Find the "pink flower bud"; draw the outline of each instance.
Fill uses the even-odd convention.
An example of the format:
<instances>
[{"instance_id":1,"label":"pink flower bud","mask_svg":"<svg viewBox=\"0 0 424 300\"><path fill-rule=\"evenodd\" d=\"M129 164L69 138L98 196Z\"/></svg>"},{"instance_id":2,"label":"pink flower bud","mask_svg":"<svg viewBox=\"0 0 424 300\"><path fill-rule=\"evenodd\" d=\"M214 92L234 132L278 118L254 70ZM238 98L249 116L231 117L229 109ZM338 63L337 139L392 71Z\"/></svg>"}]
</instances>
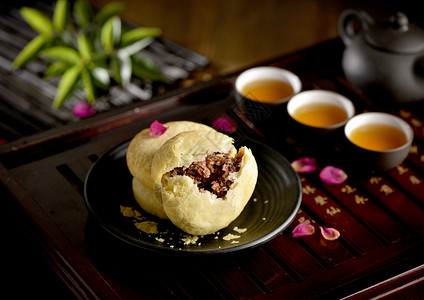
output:
<instances>
[{"instance_id":1,"label":"pink flower bud","mask_svg":"<svg viewBox=\"0 0 424 300\"><path fill-rule=\"evenodd\" d=\"M73 114L78 117L80 118L84 118L92 116L97 113L96 112L96 111L89 103L85 102L80 102L76 104L73 109Z\"/></svg>"}]
</instances>

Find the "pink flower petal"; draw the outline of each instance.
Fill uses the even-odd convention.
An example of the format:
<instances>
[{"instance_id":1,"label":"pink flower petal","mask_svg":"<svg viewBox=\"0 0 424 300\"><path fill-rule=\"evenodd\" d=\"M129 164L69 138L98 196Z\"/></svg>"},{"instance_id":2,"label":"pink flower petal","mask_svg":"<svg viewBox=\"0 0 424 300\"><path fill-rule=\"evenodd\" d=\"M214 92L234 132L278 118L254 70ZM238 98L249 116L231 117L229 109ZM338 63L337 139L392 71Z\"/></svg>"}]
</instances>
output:
<instances>
[{"instance_id":1,"label":"pink flower petal","mask_svg":"<svg viewBox=\"0 0 424 300\"><path fill-rule=\"evenodd\" d=\"M336 240L339 236L340 238L340 232L337 230L333 228L329 228L320 226L321 233L324 238L331 241Z\"/></svg>"},{"instance_id":2,"label":"pink flower petal","mask_svg":"<svg viewBox=\"0 0 424 300\"><path fill-rule=\"evenodd\" d=\"M156 120L151 124L150 129L150 136L160 136L168 129L163 124Z\"/></svg>"},{"instance_id":3,"label":"pink flower petal","mask_svg":"<svg viewBox=\"0 0 424 300\"><path fill-rule=\"evenodd\" d=\"M93 106L86 102L80 102L76 104L73 109L73 114L78 117L80 118L84 118L92 116L97 113L96 112L95 108Z\"/></svg>"},{"instance_id":4,"label":"pink flower petal","mask_svg":"<svg viewBox=\"0 0 424 300\"><path fill-rule=\"evenodd\" d=\"M344 182L347 178L348 177L346 173L341 169L337 168L333 166L325 166L327 167L323 168L319 175L322 181L331 184L340 184Z\"/></svg>"},{"instance_id":5,"label":"pink flower petal","mask_svg":"<svg viewBox=\"0 0 424 300\"><path fill-rule=\"evenodd\" d=\"M212 122L212 127L217 130L222 130L220 131L231 133L235 132L237 128L229 119L224 117L220 117Z\"/></svg>"},{"instance_id":6,"label":"pink flower petal","mask_svg":"<svg viewBox=\"0 0 424 300\"><path fill-rule=\"evenodd\" d=\"M300 223L293 229L292 234L293 237L299 237L311 235L315 233L315 228L313 225L306 223Z\"/></svg>"},{"instance_id":7,"label":"pink flower petal","mask_svg":"<svg viewBox=\"0 0 424 300\"><path fill-rule=\"evenodd\" d=\"M312 172L316 170L316 163L315 159L309 157L305 157L296 160L291 163L291 165L295 170L298 173L308 173Z\"/></svg>"}]
</instances>

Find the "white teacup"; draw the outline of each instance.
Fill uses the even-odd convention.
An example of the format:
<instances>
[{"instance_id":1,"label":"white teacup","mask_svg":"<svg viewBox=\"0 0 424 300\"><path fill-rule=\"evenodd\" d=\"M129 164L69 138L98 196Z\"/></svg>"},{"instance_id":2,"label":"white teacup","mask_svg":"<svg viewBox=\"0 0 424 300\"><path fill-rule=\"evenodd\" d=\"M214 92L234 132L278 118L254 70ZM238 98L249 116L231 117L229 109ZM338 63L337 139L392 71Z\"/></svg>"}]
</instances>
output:
<instances>
[{"instance_id":1,"label":"white teacup","mask_svg":"<svg viewBox=\"0 0 424 300\"><path fill-rule=\"evenodd\" d=\"M314 129L318 132L324 133L333 131L343 126L355 113L355 108L352 102L347 98L342 95L332 91L324 90L307 90L309 91L304 91L292 97L288 103L287 110L289 116L302 127L307 128Z\"/></svg>"},{"instance_id":2,"label":"white teacup","mask_svg":"<svg viewBox=\"0 0 424 300\"><path fill-rule=\"evenodd\" d=\"M237 78L235 84L235 88L239 96L245 98L245 100L259 102L271 107L282 104L288 101L290 97L300 92L302 85L301 81L297 75L285 69L269 66L264 66L262 67L257 67L249 69L241 73Z\"/></svg>"},{"instance_id":3,"label":"white teacup","mask_svg":"<svg viewBox=\"0 0 424 300\"><path fill-rule=\"evenodd\" d=\"M350 144L352 156L359 165L369 168L384 170L392 168L402 163L409 153L414 136L412 128L403 120L396 116L386 113L374 112L360 114L354 117L347 122L344 131L346 137Z\"/></svg>"}]
</instances>

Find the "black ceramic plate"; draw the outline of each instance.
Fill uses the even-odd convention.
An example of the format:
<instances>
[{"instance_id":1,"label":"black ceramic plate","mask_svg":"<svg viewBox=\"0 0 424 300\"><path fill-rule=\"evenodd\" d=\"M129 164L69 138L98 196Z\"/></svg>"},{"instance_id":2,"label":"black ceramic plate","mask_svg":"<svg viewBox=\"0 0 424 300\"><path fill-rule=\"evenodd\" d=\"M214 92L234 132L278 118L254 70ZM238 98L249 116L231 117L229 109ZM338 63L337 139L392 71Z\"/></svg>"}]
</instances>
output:
<instances>
[{"instance_id":1,"label":"black ceramic plate","mask_svg":"<svg viewBox=\"0 0 424 300\"><path fill-rule=\"evenodd\" d=\"M266 242L273 238L287 227L296 215L301 203L301 186L298 176L286 159L277 152L265 145L249 139L244 139L240 142L251 149L257 161L259 174L257 184L253 195L240 216L227 227L214 234L198 237L197 241L187 244L183 237L187 235L178 229L169 221L159 219L143 211L138 205L133 196L131 184L132 177L127 168L126 161L126 153L129 142L124 143L112 149L103 156L91 167L85 182L84 193L86 205L89 211L105 229L117 237L135 246L158 252L203 254L226 253L254 247ZM121 206L130 207L139 211L144 218L157 224L158 233L149 234L138 229L134 224L139 221L130 217L124 217L120 210Z\"/></svg>"}]
</instances>

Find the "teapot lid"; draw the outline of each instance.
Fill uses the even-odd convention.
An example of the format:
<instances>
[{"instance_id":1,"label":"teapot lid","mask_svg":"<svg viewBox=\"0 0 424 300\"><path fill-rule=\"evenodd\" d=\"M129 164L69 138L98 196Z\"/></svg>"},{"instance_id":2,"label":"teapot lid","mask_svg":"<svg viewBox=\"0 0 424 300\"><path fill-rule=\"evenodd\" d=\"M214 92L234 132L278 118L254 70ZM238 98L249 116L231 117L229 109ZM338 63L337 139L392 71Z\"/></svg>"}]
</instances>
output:
<instances>
[{"instance_id":1,"label":"teapot lid","mask_svg":"<svg viewBox=\"0 0 424 300\"><path fill-rule=\"evenodd\" d=\"M389 22L385 22L381 24L374 24L368 27L368 29L365 34L366 41L372 45L382 50L388 51L401 54L411 54L423 51L424 49L424 30L415 25L410 23L406 15L400 12L397 13L397 14L389 19Z\"/></svg>"}]
</instances>

